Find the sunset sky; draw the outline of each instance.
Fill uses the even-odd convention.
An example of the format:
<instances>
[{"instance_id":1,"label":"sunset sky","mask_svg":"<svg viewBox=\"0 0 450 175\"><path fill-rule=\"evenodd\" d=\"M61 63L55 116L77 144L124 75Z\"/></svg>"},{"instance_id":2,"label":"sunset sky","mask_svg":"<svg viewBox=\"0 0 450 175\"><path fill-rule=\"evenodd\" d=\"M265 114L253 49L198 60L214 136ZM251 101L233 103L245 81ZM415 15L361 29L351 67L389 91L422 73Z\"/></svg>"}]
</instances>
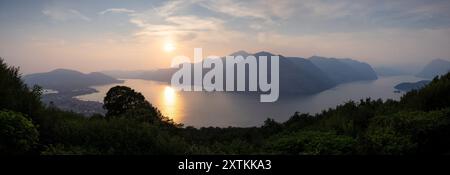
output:
<instances>
[{"instance_id":1,"label":"sunset sky","mask_svg":"<svg viewBox=\"0 0 450 175\"><path fill-rule=\"evenodd\" d=\"M178 55L193 56L193 47L202 47L205 55L214 55L223 56L238 50L245 50L250 52L267 51L288 56L308 57L315 55L334 57L352 58L376 65L423 64L434 58L450 59L450 1L446 0L376 0L335 1L305 0L259 0L255 1L225 0L208 1L204 0L158 1L116 0L44 1L38 0L0 0L0 55L10 64L21 67L23 73L48 71L57 68L69 68L86 72L108 70L142 70L169 67L172 57Z\"/></svg>"}]
</instances>

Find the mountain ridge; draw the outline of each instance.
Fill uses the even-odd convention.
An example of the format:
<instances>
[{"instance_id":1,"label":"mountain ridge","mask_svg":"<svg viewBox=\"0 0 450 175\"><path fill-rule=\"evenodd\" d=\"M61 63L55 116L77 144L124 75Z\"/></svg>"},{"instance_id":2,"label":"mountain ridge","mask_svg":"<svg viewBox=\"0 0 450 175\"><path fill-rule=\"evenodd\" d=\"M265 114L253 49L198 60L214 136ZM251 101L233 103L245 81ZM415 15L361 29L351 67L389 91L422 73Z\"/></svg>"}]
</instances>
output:
<instances>
[{"instance_id":1,"label":"mountain ridge","mask_svg":"<svg viewBox=\"0 0 450 175\"><path fill-rule=\"evenodd\" d=\"M330 58L317 56L313 56L308 58L312 63L318 67L330 77L334 81L339 84L344 83L355 81L368 80L375 80L378 78L374 70L369 64L351 59L345 58L347 59Z\"/></svg>"},{"instance_id":2,"label":"mountain ridge","mask_svg":"<svg viewBox=\"0 0 450 175\"><path fill-rule=\"evenodd\" d=\"M450 61L442 59L434 59L426 65L424 67L416 76L418 77L431 79L439 75L443 75L449 72L450 70Z\"/></svg>"},{"instance_id":3,"label":"mountain ridge","mask_svg":"<svg viewBox=\"0 0 450 175\"><path fill-rule=\"evenodd\" d=\"M256 57L265 56L268 58L268 65L270 68L270 56L279 56L280 60L280 93L294 94L313 94L328 89L337 85L337 84L355 81L366 80L374 80L378 78L372 67L366 63L347 58L346 59L330 58L320 57L325 62L335 62L339 64L335 65L331 64L331 68L338 66L339 69L334 68L334 70L338 70L344 72L342 74L330 72L328 68L318 63L314 63L314 57L307 59L299 57L286 57L282 55L278 55L265 51L260 51L253 54L246 51L240 50L229 55L236 56L240 55L245 57L251 55ZM170 82L171 75L179 69L173 68L165 68L167 69L162 69L150 71L143 71L142 75L135 77L140 79L153 80L166 82ZM207 72L209 69L204 68L203 72ZM221 61L225 61L225 57L221 57Z\"/></svg>"},{"instance_id":4,"label":"mountain ridge","mask_svg":"<svg viewBox=\"0 0 450 175\"><path fill-rule=\"evenodd\" d=\"M87 74L77 71L69 69L57 69L47 72L24 75L22 78L27 85L30 86L38 85L44 88L46 88L61 91L70 91L78 89L87 88L90 86L117 83L123 83L123 81L112 77L100 72L92 72Z\"/></svg>"}]
</instances>

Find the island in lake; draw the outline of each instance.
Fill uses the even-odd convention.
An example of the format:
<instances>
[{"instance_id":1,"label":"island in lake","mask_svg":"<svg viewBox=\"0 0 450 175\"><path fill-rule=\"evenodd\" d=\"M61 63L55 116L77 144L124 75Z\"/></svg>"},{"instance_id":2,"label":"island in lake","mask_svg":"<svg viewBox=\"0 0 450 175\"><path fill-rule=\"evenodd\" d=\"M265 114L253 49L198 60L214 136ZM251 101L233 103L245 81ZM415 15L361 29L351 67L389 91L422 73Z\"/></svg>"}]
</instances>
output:
<instances>
[{"instance_id":1,"label":"island in lake","mask_svg":"<svg viewBox=\"0 0 450 175\"><path fill-rule=\"evenodd\" d=\"M414 82L407 82L401 83L395 86L394 88L401 91L407 92L413 90L417 90L425 86L431 82L428 80L420 80L422 81Z\"/></svg>"}]
</instances>

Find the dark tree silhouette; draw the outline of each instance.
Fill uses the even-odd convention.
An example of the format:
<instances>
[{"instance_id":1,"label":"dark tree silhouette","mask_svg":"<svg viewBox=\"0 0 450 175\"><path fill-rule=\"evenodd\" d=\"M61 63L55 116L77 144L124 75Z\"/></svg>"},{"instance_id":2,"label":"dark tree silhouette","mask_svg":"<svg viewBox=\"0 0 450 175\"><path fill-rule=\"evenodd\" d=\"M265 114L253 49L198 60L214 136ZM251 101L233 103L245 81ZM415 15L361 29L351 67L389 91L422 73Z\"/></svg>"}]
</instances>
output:
<instances>
[{"instance_id":1,"label":"dark tree silhouette","mask_svg":"<svg viewBox=\"0 0 450 175\"><path fill-rule=\"evenodd\" d=\"M162 115L159 110L151 105L145 98L142 94L128 87L124 86L115 86L108 91L106 96L104 99L104 107L107 111L106 116L107 118L122 117L133 119L144 122L155 123L166 123L173 124L173 122Z\"/></svg>"},{"instance_id":2,"label":"dark tree silhouette","mask_svg":"<svg viewBox=\"0 0 450 175\"><path fill-rule=\"evenodd\" d=\"M137 92L130 88L125 86L115 86L108 91L106 96L104 99L104 107L107 111L107 116L118 116L123 114L127 112L127 111L134 110L142 108L146 108L151 107L150 103L146 101L144 96L141 93Z\"/></svg>"},{"instance_id":3,"label":"dark tree silhouette","mask_svg":"<svg viewBox=\"0 0 450 175\"><path fill-rule=\"evenodd\" d=\"M41 92L41 88L37 86L30 90L25 83L22 82L21 77L19 73L19 68L15 67L9 66L0 57L0 109L7 109L17 111L27 115L28 116L34 118L38 110L41 105L40 98Z\"/></svg>"}]
</instances>

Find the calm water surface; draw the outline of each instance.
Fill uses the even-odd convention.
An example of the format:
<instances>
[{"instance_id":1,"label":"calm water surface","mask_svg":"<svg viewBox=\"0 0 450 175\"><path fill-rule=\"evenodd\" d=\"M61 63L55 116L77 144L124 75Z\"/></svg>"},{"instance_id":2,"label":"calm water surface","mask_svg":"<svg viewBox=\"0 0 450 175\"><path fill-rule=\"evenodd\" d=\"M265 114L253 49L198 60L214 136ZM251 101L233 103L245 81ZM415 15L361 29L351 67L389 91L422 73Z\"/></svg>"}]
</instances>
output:
<instances>
[{"instance_id":1,"label":"calm water surface","mask_svg":"<svg viewBox=\"0 0 450 175\"><path fill-rule=\"evenodd\" d=\"M259 103L259 95L242 95L230 93L186 92L176 92L168 84L144 80L130 79L126 79L122 85L130 87L141 93L155 106L159 108L164 115L188 126L194 126L198 127L205 126L239 126L243 127L260 125L269 117L281 122L285 121L297 111L305 113L316 113L328 108L338 105L350 100L357 100L369 97L373 99L393 99L398 100L403 93L394 93L394 86L399 83L406 82L415 82L423 79L411 76L396 76L392 77L381 77L377 80L371 81L362 81L343 84L337 86L333 88L314 95L290 97L281 97L276 103ZM89 101L97 101L102 102L107 92L110 88L120 84L110 84L112 85L94 86L99 92L76 97L79 99Z\"/></svg>"}]
</instances>

